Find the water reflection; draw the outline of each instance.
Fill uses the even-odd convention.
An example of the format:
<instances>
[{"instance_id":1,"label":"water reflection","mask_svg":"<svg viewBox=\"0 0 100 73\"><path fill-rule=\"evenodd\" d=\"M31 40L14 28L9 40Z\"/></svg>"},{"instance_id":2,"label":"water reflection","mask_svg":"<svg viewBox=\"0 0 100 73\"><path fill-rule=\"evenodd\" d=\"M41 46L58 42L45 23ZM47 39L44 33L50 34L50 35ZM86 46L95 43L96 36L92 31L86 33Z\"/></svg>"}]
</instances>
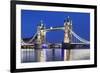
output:
<instances>
[{"instance_id":1,"label":"water reflection","mask_svg":"<svg viewBox=\"0 0 100 73\"><path fill-rule=\"evenodd\" d=\"M43 49L44 52L45 50L45 60L46 62L53 61L63 61L64 57L64 49ZM37 51L40 51L40 49L35 50L37 49L21 49L21 61L22 63L33 62L38 62L37 59ZM90 50L88 49L73 49L75 50L71 50L71 57L72 55L71 60L86 60L90 59Z\"/></svg>"}]
</instances>

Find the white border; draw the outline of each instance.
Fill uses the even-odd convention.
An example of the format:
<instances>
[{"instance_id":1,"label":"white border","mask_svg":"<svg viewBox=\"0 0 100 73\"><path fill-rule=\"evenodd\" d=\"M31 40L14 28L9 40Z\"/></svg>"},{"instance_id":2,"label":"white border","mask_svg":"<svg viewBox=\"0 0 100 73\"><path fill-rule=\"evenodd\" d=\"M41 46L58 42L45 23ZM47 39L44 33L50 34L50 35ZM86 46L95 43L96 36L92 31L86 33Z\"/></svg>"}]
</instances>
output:
<instances>
[{"instance_id":1,"label":"white border","mask_svg":"<svg viewBox=\"0 0 100 73\"><path fill-rule=\"evenodd\" d=\"M41 6L37 5L39 6L33 5L16 5L16 33L17 31L16 36L16 68L18 69L29 68L33 68L46 67L61 66L68 66L77 65L81 65L94 64L94 10L92 9L78 8L63 7L57 7L45 6ZM91 39L90 44L90 49L91 47L90 52L90 60L86 60L76 61L65 61L61 62L63 61L55 62L46 62L32 63L21 63L21 56L20 49L21 35L21 9L30 10L37 10L52 11L57 11L61 12L59 11L63 12L61 11L65 12L63 11L68 12L77 12L90 13L90 41Z\"/></svg>"}]
</instances>

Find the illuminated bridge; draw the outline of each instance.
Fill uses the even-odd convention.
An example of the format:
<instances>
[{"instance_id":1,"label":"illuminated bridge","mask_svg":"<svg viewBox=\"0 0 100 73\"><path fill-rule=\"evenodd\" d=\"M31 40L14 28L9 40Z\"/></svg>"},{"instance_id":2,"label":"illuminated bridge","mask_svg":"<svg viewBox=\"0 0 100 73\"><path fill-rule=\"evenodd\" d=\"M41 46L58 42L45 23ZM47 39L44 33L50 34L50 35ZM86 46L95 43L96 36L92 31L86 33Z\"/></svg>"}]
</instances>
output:
<instances>
[{"instance_id":1,"label":"illuminated bridge","mask_svg":"<svg viewBox=\"0 0 100 73\"><path fill-rule=\"evenodd\" d=\"M88 48L90 43L90 42L84 39L77 35L74 31L70 30L71 32L71 43L70 43L72 46L71 50L72 49L74 49L74 47L82 49L81 48L83 47ZM24 49L25 48L34 48L35 47L34 43L36 43L34 41L38 35L38 32L36 32L34 36L27 42L24 42L22 39L21 43ZM47 42L49 43L46 43L49 49L50 48L62 48L62 42L60 43L54 43L56 44L52 43L54 44ZM64 30L64 27L60 26L61 27L51 27L45 30L46 33L52 31L60 30Z\"/></svg>"},{"instance_id":2,"label":"illuminated bridge","mask_svg":"<svg viewBox=\"0 0 100 73\"><path fill-rule=\"evenodd\" d=\"M46 61L46 51L43 50L47 49L53 49L53 52L56 52L55 51L55 49L62 49L64 50L63 57L64 55L63 59L64 61L69 60L70 60L72 54L71 53L71 49L89 49L90 47L90 41L88 41L83 38L82 38L75 33L72 29L72 20L68 17L64 22L64 26L54 27L46 28L44 25L42 21L41 22L39 26L37 26L37 32L35 34L29 41L25 42L24 42L22 38L21 43L21 49L30 49L34 50L35 48L36 54L36 60L39 62ZM46 40L46 33L47 33L51 31L55 31L57 30L63 30L64 32L64 40L61 40L64 42L58 43L50 43L47 41ZM53 54L54 57L54 53Z\"/></svg>"}]
</instances>

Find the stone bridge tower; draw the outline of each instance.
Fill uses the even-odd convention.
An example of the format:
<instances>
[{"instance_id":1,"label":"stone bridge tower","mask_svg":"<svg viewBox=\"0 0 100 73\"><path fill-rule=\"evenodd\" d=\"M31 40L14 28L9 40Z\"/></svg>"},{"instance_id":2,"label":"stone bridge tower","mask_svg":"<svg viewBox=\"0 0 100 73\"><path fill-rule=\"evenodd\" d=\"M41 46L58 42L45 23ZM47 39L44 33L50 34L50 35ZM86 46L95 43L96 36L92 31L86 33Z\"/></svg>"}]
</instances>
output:
<instances>
[{"instance_id":1,"label":"stone bridge tower","mask_svg":"<svg viewBox=\"0 0 100 73\"><path fill-rule=\"evenodd\" d=\"M64 25L64 60L67 61L65 60L70 60L70 56L71 50L70 49L71 37L72 35L70 30L72 30L72 21L69 17L68 15L68 18L65 20Z\"/></svg>"},{"instance_id":2,"label":"stone bridge tower","mask_svg":"<svg viewBox=\"0 0 100 73\"><path fill-rule=\"evenodd\" d=\"M37 47L36 48L37 52L36 50L37 55L36 58L37 56L37 61L40 62L42 62L46 60L46 59L45 55L46 57L44 49L42 48L42 44L45 43L46 39L45 41L46 34L45 27L43 23L43 21L41 21L37 28L38 33L37 36Z\"/></svg>"}]
</instances>

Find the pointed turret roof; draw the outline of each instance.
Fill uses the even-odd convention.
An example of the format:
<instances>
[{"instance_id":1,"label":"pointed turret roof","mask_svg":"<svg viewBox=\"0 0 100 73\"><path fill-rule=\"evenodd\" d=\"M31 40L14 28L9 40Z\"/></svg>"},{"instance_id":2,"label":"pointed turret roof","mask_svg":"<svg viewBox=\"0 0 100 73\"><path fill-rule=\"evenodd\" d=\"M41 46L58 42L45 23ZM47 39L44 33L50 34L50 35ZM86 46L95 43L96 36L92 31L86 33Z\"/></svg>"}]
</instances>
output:
<instances>
[{"instance_id":1,"label":"pointed turret roof","mask_svg":"<svg viewBox=\"0 0 100 73\"><path fill-rule=\"evenodd\" d=\"M71 22L71 20L69 16L68 16L66 20L67 22Z\"/></svg>"},{"instance_id":2,"label":"pointed turret roof","mask_svg":"<svg viewBox=\"0 0 100 73\"><path fill-rule=\"evenodd\" d=\"M46 28L45 27L42 19L38 25L39 26L42 28Z\"/></svg>"}]
</instances>

